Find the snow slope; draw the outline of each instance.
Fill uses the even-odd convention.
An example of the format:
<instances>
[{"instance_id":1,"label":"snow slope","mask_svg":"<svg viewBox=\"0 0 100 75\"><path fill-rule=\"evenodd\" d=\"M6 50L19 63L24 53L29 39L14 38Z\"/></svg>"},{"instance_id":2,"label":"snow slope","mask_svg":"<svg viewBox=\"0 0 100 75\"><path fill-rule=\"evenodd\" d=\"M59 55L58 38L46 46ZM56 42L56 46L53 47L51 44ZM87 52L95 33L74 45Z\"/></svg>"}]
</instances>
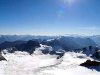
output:
<instances>
[{"instance_id":1,"label":"snow slope","mask_svg":"<svg viewBox=\"0 0 100 75\"><path fill-rule=\"evenodd\" d=\"M6 61L0 61L0 75L100 75L100 72L96 71L97 70L93 70L83 67L79 66L80 63L82 63L88 59L94 60L90 58L83 54L79 53L69 52L65 53L65 55L60 59L55 59L58 57L55 55L48 55L50 54L45 55L41 53L37 53L37 51L35 54L29 55L28 53L24 52L16 52L11 54L9 53L5 54L7 55L2 55L8 60Z\"/></svg>"},{"instance_id":2,"label":"snow slope","mask_svg":"<svg viewBox=\"0 0 100 75\"><path fill-rule=\"evenodd\" d=\"M44 70L39 74L37 75L45 75L43 74L52 75L99 75L100 73L100 72L95 71L97 70L93 70L83 67L79 66L79 64L87 60L88 59L94 60L90 58L85 55L78 53L68 52L68 54L67 52L63 58L63 62L62 60L61 64L58 65L50 68L47 68Z\"/></svg>"}]
</instances>

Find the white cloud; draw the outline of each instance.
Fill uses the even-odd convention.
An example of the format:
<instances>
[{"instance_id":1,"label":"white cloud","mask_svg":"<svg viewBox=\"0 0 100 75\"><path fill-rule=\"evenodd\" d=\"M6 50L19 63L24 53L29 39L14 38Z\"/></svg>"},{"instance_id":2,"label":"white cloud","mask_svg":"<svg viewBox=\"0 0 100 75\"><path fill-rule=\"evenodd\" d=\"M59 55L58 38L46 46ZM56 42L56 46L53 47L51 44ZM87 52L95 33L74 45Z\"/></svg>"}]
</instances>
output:
<instances>
[{"instance_id":1,"label":"white cloud","mask_svg":"<svg viewBox=\"0 0 100 75\"><path fill-rule=\"evenodd\" d=\"M87 30L98 30L98 27L94 26L84 26L82 27L78 27L78 29Z\"/></svg>"}]
</instances>

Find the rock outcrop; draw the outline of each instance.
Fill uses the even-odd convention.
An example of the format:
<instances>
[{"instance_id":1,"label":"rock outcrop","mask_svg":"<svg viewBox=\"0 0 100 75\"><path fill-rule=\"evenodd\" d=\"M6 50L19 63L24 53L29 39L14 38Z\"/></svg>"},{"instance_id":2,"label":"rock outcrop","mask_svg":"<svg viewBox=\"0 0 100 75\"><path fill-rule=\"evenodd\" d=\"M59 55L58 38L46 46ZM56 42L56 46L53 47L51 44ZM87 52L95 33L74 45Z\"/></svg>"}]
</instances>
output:
<instances>
[{"instance_id":1,"label":"rock outcrop","mask_svg":"<svg viewBox=\"0 0 100 75\"><path fill-rule=\"evenodd\" d=\"M82 66L86 67L95 66L100 66L100 62L96 61L87 60L87 61L79 65Z\"/></svg>"}]
</instances>

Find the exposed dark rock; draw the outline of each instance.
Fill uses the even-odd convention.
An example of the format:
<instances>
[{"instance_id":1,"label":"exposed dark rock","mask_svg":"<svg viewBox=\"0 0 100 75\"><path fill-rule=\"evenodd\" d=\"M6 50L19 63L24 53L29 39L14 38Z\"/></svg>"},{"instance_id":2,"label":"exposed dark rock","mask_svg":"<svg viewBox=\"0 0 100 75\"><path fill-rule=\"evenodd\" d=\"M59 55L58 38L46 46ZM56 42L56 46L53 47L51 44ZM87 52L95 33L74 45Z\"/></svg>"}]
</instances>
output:
<instances>
[{"instance_id":1,"label":"exposed dark rock","mask_svg":"<svg viewBox=\"0 0 100 75\"><path fill-rule=\"evenodd\" d=\"M58 55L57 59L59 59L63 56L64 56L65 53L56 53L56 55Z\"/></svg>"},{"instance_id":2,"label":"exposed dark rock","mask_svg":"<svg viewBox=\"0 0 100 75\"><path fill-rule=\"evenodd\" d=\"M52 55L56 54L56 51L53 50L48 54Z\"/></svg>"},{"instance_id":3,"label":"exposed dark rock","mask_svg":"<svg viewBox=\"0 0 100 75\"><path fill-rule=\"evenodd\" d=\"M96 58L100 58L100 51L99 50L95 52L95 56Z\"/></svg>"},{"instance_id":4,"label":"exposed dark rock","mask_svg":"<svg viewBox=\"0 0 100 75\"><path fill-rule=\"evenodd\" d=\"M96 61L87 60L87 61L79 65L82 66L88 67L93 66L100 66L100 62Z\"/></svg>"},{"instance_id":5,"label":"exposed dark rock","mask_svg":"<svg viewBox=\"0 0 100 75\"><path fill-rule=\"evenodd\" d=\"M25 43L27 41L23 41L19 40L19 41L10 42L6 41L0 44L0 48L3 49L14 47L21 44Z\"/></svg>"},{"instance_id":6,"label":"exposed dark rock","mask_svg":"<svg viewBox=\"0 0 100 75\"><path fill-rule=\"evenodd\" d=\"M7 49L7 52L12 53L14 53L16 51L25 51L31 54L32 54L36 47L40 47L40 43L36 40L35 41L31 40L27 41L28 42L24 41L19 41L9 42L7 41L1 44L0 43L0 48L3 49Z\"/></svg>"},{"instance_id":7,"label":"exposed dark rock","mask_svg":"<svg viewBox=\"0 0 100 75\"><path fill-rule=\"evenodd\" d=\"M35 48L40 47L40 43L37 41L30 40L26 43L22 43L24 44L18 45L16 46L17 50L21 51L25 51L31 54L35 51Z\"/></svg>"},{"instance_id":8,"label":"exposed dark rock","mask_svg":"<svg viewBox=\"0 0 100 75\"><path fill-rule=\"evenodd\" d=\"M94 48L91 46L89 46L89 50L92 50Z\"/></svg>"},{"instance_id":9,"label":"exposed dark rock","mask_svg":"<svg viewBox=\"0 0 100 75\"><path fill-rule=\"evenodd\" d=\"M63 55L64 57L65 52L61 51L63 52L58 51L54 51L54 50L48 53L51 55L58 55L57 59L60 59Z\"/></svg>"},{"instance_id":10,"label":"exposed dark rock","mask_svg":"<svg viewBox=\"0 0 100 75\"><path fill-rule=\"evenodd\" d=\"M14 53L15 51L19 51L15 48L17 47L12 47L7 49L9 53Z\"/></svg>"},{"instance_id":11,"label":"exposed dark rock","mask_svg":"<svg viewBox=\"0 0 100 75\"><path fill-rule=\"evenodd\" d=\"M8 61L2 56L1 52L1 48L0 51L0 61L4 60Z\"/></svg>"},{"instance_id":12,"label":"exposed dark rock","mask_svg":"<svg viewBox=\"0 0 100 75\"><path fill-rule=\"evenodd\" d=\"M83 52L87 51L87 48L85 46L83 49L82 47Z\"/></svg>"},{"instance_id":13,"label":"exposed dark rock","mask_svg":"<svg viewBox=\"0 0 100 75\"><path fill-rule=\"evenodd\" d=\"M43 55L44 54L48 54L50 52L47 50L42 50Z\"/></svg>"},{"instance_id":14,"label":"exposed dark rock","mask_svg":"<svg viewBox=\"0 0 100 75\"><path fill-rule=\"evenodd\" d=\"M7 61L0 53L0 61L5 60Z\"/></svg>"},{"instance_id":15,"label":"exposed dark rock","mask_svg":"<svg viewBox=\"0 0 100 75\"><path fill-rule=\"evenodd\" d=\"M94 57L97 59L99 59L100 57L100 51L99 47L95 47L94 50L95 50L91 57L95 58Z\"/></svg>"}]
</instances>

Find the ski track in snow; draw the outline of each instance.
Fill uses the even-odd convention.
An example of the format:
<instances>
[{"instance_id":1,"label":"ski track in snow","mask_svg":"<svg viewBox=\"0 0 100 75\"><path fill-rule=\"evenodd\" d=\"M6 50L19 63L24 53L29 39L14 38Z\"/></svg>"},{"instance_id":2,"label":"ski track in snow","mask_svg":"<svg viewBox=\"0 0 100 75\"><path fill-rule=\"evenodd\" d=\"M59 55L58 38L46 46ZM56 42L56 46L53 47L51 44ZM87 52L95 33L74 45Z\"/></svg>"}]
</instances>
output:
<instances>
[{"instance_id":1,"label":"ski track in snow","mask_svg":"<svg viewBox=\"0 0 100 75\"><path fill-rule=\"evenodd\" d=\"M0 61L0 75L100 75L100 72L96 71L97 70L93 70L83 67L79 66L80 63L82 63L88 59L94 60L90 58L83 54L79 53L69 52L65 53L65 55L60 59L55 59L58 57L55 55L48 55L50 54L45 55L41 54L37 54L29 55L28 53L24 52L15 52L17 53L7 54L3 56L8 60L6 61Z\"/></svg>"}]
</instances>

